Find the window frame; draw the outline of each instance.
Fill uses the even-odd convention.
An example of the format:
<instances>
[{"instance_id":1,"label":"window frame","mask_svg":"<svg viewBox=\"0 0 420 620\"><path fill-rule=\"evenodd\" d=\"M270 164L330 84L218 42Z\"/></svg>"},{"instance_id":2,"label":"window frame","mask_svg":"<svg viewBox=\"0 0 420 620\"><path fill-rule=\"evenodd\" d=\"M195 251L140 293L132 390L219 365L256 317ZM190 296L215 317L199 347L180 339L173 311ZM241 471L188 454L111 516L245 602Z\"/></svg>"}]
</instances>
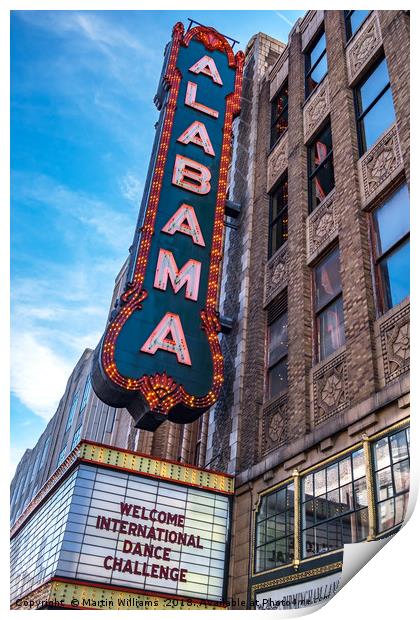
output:
<instances>
[{"instance_id":1,"label":"window frame","mask_svg":"<svg viewBox=\"0 0 420 620\"><path fill-rule=\"evenodd\" d=\"M383 50L380 55L364 74L357 84L353 87L353 93L358 143L359 157L362 157L366 152L372 148L375 143L368 148L366 147L364 138L363 125L364 119L391 87L387 62ZM361 112L361 101L360 90L370 78L377 69L383 60L385 60L389 79L388 83L371 102L363 112Z\"/></svg>"},{"instance_id":2,"label":"window frame","mask_svg":"<svg viewBox=\"0 0 420 620\"><path fill-rule=\"evenodd\" d=\"M283 301L284 307L271 321L267 311L266 330L266 341L265 364L265 401L270 402L279 398L280 398L286 394L288 390L288 345L289 341L288 330L289 326L288 307L287 289L280 294L279 297L286 296ZM269 349L270 345L269 334L269 327L285 315L287 315L287 345L286 352L270 365L269 362ZM287 383L285 388L279 392L273 395L270 395L270 379L269 381L270 371L282 362L286 359L286 375Z\"/></svg>"},{"instance_id":3,"label":"window frame","mask_svg":"<svg viewBox=\"0 0 420 620\"><path fill-rule=\"evenodd\" d=\"M405 180L393 188L384 196L380 203L376 204L368 215L368 225L370 233L373 270L373 277L375 288L377 304L377 315L378 317L383 315L394 307L389 302L385 289L381 272L381 263L405 244L410 241L410 229L398 240L385 251L379 255L377 251L379 241L374 219L375 212L380 209L405 185L407 185Z\"/></svg>"},{"instance_id":4,"label":"window frame","mask_svg":"<svg viewBox=\"0 0 420 620\"><path fill-rule=\"evenodd\" d=\"M326 120L309 143L307 146L308 186L308 210L310 214L317 209L319 205L313 206L313 180L316 176L321 168L333 158L334 147L332 137L331 121L329 115ZM312 150L316 143L318 138L325 130L329 126L331 137L331 148L323 160L312 170ZM333 187L323 200L325 200L335 188L334 162L332 165L332 171L334 179L334 183Z\"/></svg>"},{"instance_id":5,"label":"window frame","mask_svg":"<svg viewBox=\"0 0 420 620\"><path fill-rule=\"evenodd\" d=\"M299 536L300 560L310 560L315 559L327 553L335 553L344 548L344 541L343 546L307 555L303 545L304 541L304 532L318 526L315 520L311 526L303 528L305 505L311 501L315 502L315 494L312 495L313 500L306 500L305 485L305 480L308 475L316 476L314 475L322 470L326 471L330 467L336 465L350 457L351 464L351 479L349 483L352 487L352 496L354 501L355 493L355 483L360 480L365 479L367 496L366 501L366 506L355 509L344 511L335 516L328 516L319 523L327 524L334 521L337 517L341 518L347 515L355 515L360 512L365 511L369 514L369 498L368 481L369 475L368 468L369 466L365 456L363 446L356 447L354 446L341 455L326 461L318 467L311 468L310 471L302 472L299 481L300 486L299 491L300 498L299 505ZM353 453L362 452L365 474L359 478L355 478L354 474ZM340 474L338 465L338 485L335 490L339 490L348 485L340 485ZM329 495L327 489L328 485L326 477L325 495ZM366 538L354 542L360 542L367 539L368 532ZM367 523L369 529L369 515ZM313 477L313 485L316 481ZM356 532L358 530L356 525Z\"/></svg>"},{"instance_id":6,"label":"window frame","mask_svg":"<svg viewBox=\"0 0 420 620\"><path fill-rule=\"evenodd\" d=\"M264 560L264 568L257 570L258 549L266 547L270 544L285 540L285 545L292 539L292 555L294 558L294 535L296 514L295 513L295 498L296 490L293 478L283 482L275 488L268 491L260 495L258 508L255 512L254 530L253 559L253 571L256 575L266 573L264 572L281 569L293 563L293 559L279 564L274 560L275 566L270 568L266 568ZM284 515L286 527L285 526L286 533L282 536L278 536L268 542L266 541L258 546L258 527L261 523L265 523L270 519L275 518L280 515ZM286 509L281 512L275 512L266 516L259 521L258 516L263 501L266 500L268 505L268 497L275 495L285 489L286 501ZM289 507L287 495L289 487L293 492L293 501ZM288 525L290 528L290 521L293 523L291 532L288 531Z\"/></svg>"},{"instance_id":7,"label":"window frame","mask_svg":"<svg viewBox=\"0 0 420 620\"><path fill-rule=\"evenodd\" d=\"M346 40L347 44L353 36L359 31L362 26L366 21L370 15L372 11L370 10L359 25L357 29L353 33L351 26L351 17L355 10L343 10L344 16L345 30Z\"/></svg>"},{"instance_id":8,"label":"window frame","mask_svg":"<svg viewBox=\"0 0 420 620\"><path fill-rule=\"evenodd\" d=\"M287 76L278 90L276 94L271 101L270 131L270 151L277 144L284 135L288 129L288 102L289 98L288 91L288 76ZM287 102L285 107L279 115L274 116L274 111L276 102L285 90L287 91ZM286 115L286 127L281 134L274 137L274 128L278 120Z\"/></svg>"},{"instance_id":9,"label":"window frame","mask_svg":"<svg viewBox=\"0 0 420 620\"><path fill-rule=\"evenodd\" d=\"M319 316L340 298L344 299L341 272L340 248L338 244L336 244L325 251L322 255L312 269L312 300L314 323L314 359L315 363L324 362L330 355L334 355L338 349L345 345L346 338L344 333L344 343L328 355L322 358L320 354L321 350L320 331L318 324L318 320ZM316 304L316 271L325 260L338 249L338 256L340 280L341 287L340 292L335 294L330 300L326 302L317 309ZM343 321L344 319L344 304L343 306Z\"/></svg>"},{"instance_id":10,"label":"window frame","mask_svg":"<svg viewBox=\"0 0 420 620\"><path fill-rule=\"evenodd\" d=\"M271 259L284 245L288 241L288 236L274 251L272 245L272 232L274 228L286 212L288 220L288 211L289 201L287 200L286 206L282 208L281 212L273 219L273 204L277 194L284 185L286 185L286 190L288 194L288 171L286 171L281 177L269 194L270 199L269 208L269 232L268 255L268 259ZM286 234L288 234L288 224Z\"/></svg>"},{"instance_id":11,"label":"window frame","mask_svg":"<svg viewBox=\"0 0 420 620\"><path fill-rule=\"evenodd\" d=\"M307 47L304 52L305 60L305 101L309 98L328 73L328 57L327 60L327 71L322 77L318 84L311 90L309 90L308 83L308 79L315 68L316 68L327 53L327 43L326 39L325 26L324 22L323 22L316 34L312 39L310 43ZM314 64L310 66L310 56L312 52L322 37L325 34L325 48Z\"/></svg>"},{"instance_id":12,"label":"window frame","mask_svg":"<svg viewBox=\"0 0 420 620\"><path fill-rule=\"evenodd\" d=\"M406 511L402 521L386 529L380 530L380 526L379 505L388 500L380 500L379 497L377 482L377 473L389 467L391 471L391 478L393 494L392 498L395 502L395 498L405 495L409 496L411 485L411 448L410 441L408 441L408 454L406 458L408 459L410 481L408 490L400 492L395 492L394 463L392 457L392 452L390 448L390 439L402 431L406 431L406 442L407 440L407 432L410 428L410 424L400 428L371 440L370 445L372 467L373 487L373 494L375 509L375 531L376 537L381 537L395 529L400 528L406 516ZM375 444L384 439L387 439L388 448L388 452L390 456L390 465L377 470L375 463ZM395 503L394 504L394 521L395 519ZM406 459L402 459L396 463L401 462Z\"/></svg>"}]
</instances>

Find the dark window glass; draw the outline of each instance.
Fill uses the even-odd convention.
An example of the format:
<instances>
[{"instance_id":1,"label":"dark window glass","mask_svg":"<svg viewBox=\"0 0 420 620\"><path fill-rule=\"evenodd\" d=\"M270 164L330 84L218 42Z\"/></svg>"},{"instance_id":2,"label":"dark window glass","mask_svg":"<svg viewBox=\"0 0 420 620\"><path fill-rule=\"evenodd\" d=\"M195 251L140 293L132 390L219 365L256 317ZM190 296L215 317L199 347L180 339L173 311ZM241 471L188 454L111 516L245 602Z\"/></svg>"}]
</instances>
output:
<instances>
[{"instance_id":1,"label":"dark window glass","mask_svg":"<svg viewBox=\"0 0 420 620\"><path fill-rule=\"evenodd\" d=\"M303 558L342 548L344 544L356 542L366 539L368 532L368 503L367 496L366 475L363 448L337 462L302 478L302 528Z\"/></svg>"},{"instance_id":2,"label":"dark window glass","mask_svg":"<svg viewBox=\"0 0 420 620\"><path fill-rule=\"evenodd\" d=\"M287 375L288 330L288 317L286 311L268 326L268 353L267 357L268 369L268 398L272 398L287 389L288 384Z\"/></svg>"},{"instance_id":3,"label":"dark window glass","mask_svg":"<svg viewBox=\"0 0 420 620\"><path fill-rule=\"evenodd\" d=\"M404 183L385 203L375 210L373 214L374 234L374 253L376 265L378 289L380 304L380 310L384 312L399 303L409 295L410 289L410 268L409 217L409 196L407 187Z\"/></svg>"},{"instance_id":4,"label":"dark window glass","mask_svg":"<svg viewBox=\"0 0 420 620\"><path fill-rule=\"evenodd\" d=\"M394 110L387 66L385 58L383 58L368 74L360 85L355 89L356 103L356 112L359 131L359 142L360 154L362 154L372 146L380 136L395 120L395 114Z\"/></svg>"},{"instance_id":5,"label":"dark window glass","mask_svg":"<svg viewBox=\"0 0 420 620\"><path fill-rule=\"evenodd\" d=\"M80 407L79 414L83 412L87 404L91 391L91 378L90 374L87 378L85 385L81 403Z\"/></svg>"},{"instance_id":6,"label":"dark window glass","mask_svg":"<svg viewBox=\"0 0 420 620\"><path fill-rule=\"evenodd\" d=\"M359 28L370 12L369 10L344 10L345 15L346 29L346 36L348 41L352 37Z\"/></svg>"},{"instance_id":7,"label":"dark window glass","mask_svg":"<svg viewBox=\"0 0 420 620\"><path fill-rule=\"evenodd\" d=\"M339 251L336 247L314 270L314 279L315 305L318 339L318 356L320 361L332 353L343 345L345 341L341 281L339 259Z\"/></svg>"},{"instance_id":8,"label":"dark window glass","mask_svg":"<svg viewBox=\"0 0 420 620\"><path fill-rule=\"evenodd\" d=\"M79 394L79 390L74 394L70 410L68 416L65 432L67 432L70 428L72 424L76 410L78 402Z\"/></svg>"},{"instance_id":9,"label":"dark window glass","mask_svg":"<svg viewBox=\"0 0 420 620\"><path fill-rule=\"evenodd\" d=\"M331 131L329 123L318 135L309 147L309 210L310 212L319 205L334 187L334 176L333 155Z\"/></svg>"},{"instance_id":10,"label":"dark window glass","mask_svg":"<svg viewBox=\"0 0 420 620\"><path fill-rule=\"evenodd\" d=\"M262 498L256 517L255 548L255 572L259 572L292 562L294 558L294 486L290 484Z\"/></svg>"},{"instance_id":11,"label":"dark window glass","mask_svg":"<svg viewBox=\"0 0 420 620\"><path fill-rule=\"evenodd\" d=\"M271 122L271 146L273 146L286 130L288 126L288 84L286 82L274 99L272 103Z\"/></svg>"},{"instance_id":12,"label":"dark window glass","mask_svg":"<svg viewBox=\"0 0 420 620\"><path fill-rule=\"evenodd\" d=\"M404 429L391 435L384 437L373 444L373 458L377 511L377 528L380 533L399 525L403 522L408 502L410 477L409 436L409 429Z\"/></svg>"},{"instance_id":13,"label":"dark window glass","mask_svg":"<svg viewBox=\"0 0 420 620\"><path fill-rule=\"evenodd\" d=\"M305 86L307 98L320 82L326 74L328 69L327 65L325 33L322 31L318 36L305 54L306 77Z\"/></svg>"},{"instance_id":14,"label":"dark window glass","mask_svg":"<svg viewBox=\"0 0 420 620\"><path fill-rule=\"evenodd\" d=\"M286 177L280 184L275 192L271 195L270 202L270 223L269 246L269 256L272 256L283 244L287 240L288 234L288 182Z\"/></svg>"}]
</instances>

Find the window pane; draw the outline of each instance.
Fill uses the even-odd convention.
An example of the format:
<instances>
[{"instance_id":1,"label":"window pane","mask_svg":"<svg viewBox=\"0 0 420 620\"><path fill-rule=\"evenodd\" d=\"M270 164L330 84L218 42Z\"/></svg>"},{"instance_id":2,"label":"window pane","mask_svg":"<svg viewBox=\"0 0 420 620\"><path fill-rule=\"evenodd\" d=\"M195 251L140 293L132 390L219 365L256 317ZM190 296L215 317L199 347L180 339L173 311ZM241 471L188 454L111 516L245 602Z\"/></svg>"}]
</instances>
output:
<instances>
[{"instance_id":1,"label":"window pane","mask_svg":"<svg viewBox=\"0 0 420 620\"><path fill-rule=\"evenodd\" d=\"M325 469L322 469L314 474L314 478L315 496L318 496L325 493L326 489L325 473Z\"/></svg>"},{"instance_id":2,"label":"window pane","mask_svg":"<svg viewBox=\"0 0 420 620\"><path fill-rule=\"evenodd\" d=\"M380 532L388 529L394 526L395 522L395 516L394 499L392 498L378 504L378 527Z\"/></svg>"},{"instance_id":3,"label":"window pane","mask_svg":"<svg viewBox=\"0 0 420 620\"><path fill-rule=\"evenodd\" d=\"M282 360L270 369L268 374L269 390L269 398L272 398L287 389L288 384L287 375L287 358Z\"/></svg>"},{"instance_id":4,"label":"window pane","mask_svg":"<svg viewBox=\"0 0 420 620\"><path fill-rule=\"evenodd\" d=\"M377 493L379 500L383 500L393 496L392 476L390 467L385 468L387 469L382 470L376 474Z\"/></svg>"},{"instance_id":5,"label":"window pane","mask_svg":"<svg viewBox=\"0 0 420 620\"><path fill-rule=\"evenodd\" d=\"M353 453L352 457L353 465L353 479L355 480L361 477L366 475L365 463L364 456L364 452L362 447L361 449Z\"/></svg>"},{"instance_id":6,"label":"window pane","mask_svg":"<svg viewBox=\"0 0 420 620\"><path fill-rule=\"evenodd\" d=\"M408 240L380 262L380 269L384 290L385 302L388 309L398 304L410 294L410 244Z\"/></svg>"},{"instance_id":7,"label":"window pane","mask_svg":"<svg viewBox=\"0 0 420 620\"><path fill-rule=\"evenodd\" d=\"M308 557L312 556L316 553L315 548L315 536L314 529L312 528L303 533L303 549L304 557Z\"/></svg>"},{"instance_id":8,"label":"window pane","mask_svg":"<svg viewBox=\"0 0 420 620\"><path fill-rule=\"evenodd\" d=\"M326 74L328 70L327 61L327 57L325 54L313 70L308 77L307 86L308 91L307 94L309 95L316 87L322 80Z\"/></svg>"},{"instance_id":9,"label":"window pane","mask_svg":"<svg viewBox=\"0 0 420 620\"><path fill-rule=\"evenodd\" d=\"M367 489L366 478L362 478L359 480L355 481L354 486L354 491L355 509L367 506Z\"/></svg>"},{"instance_id":10,"label":"window pane","mask_svg":"<svg viewBox=\"0 0 420 620\"><path fill-rule=\"evenodd\" d=\"M311 474L305 477L303 482L304 486L305 498L306 500L310 499L313 495L313 475Z\"/></svg>"},{"instance_id":11,"label":"window pane","mask_svg":"<svg viewBox=\"0 0 420 620\"><path fill-rule=\"evenodd\" d=\"M345 341L343 309L341 295L339 298L319 314L318 319L319 343L319 359L324 359L340 347L344 345Z\"/></svg>"},{"instance_id":12,"label":"window pane","mask_svg":"<svg viewBox=\"0 0 420 620\"><path fill-rule=\"evenodd\" d=\"M342 505L342 512L346 512L353 509L353 487L351 483L344 485L340 490L340 502Z\"/></svg>"},{"instance_id":13,"label":"window pane","mask_svg":"<svg viewBox=\"0 0 420 620\"><path fill-rule=\"evenodd\" d=\"M385 203L374 212L374 220L377 243L376 252L379 257L400 240L410 230L409 211L409 195L407 185L403 184Z\"/></svg>"},{"instance_id":14,"label":"window pane","mask_svg":"<svg viewBox=\"0 0 420 620\"><path fill-rule=\"evenodd\" d=\"M271 238L270 255L272 255L287 241L288 235L288 219L287 208L282 216L272 225L271 230Z\"/></svg>"},{"instance_id":15,"label":"window pane","mask_svg":"<svg viewBox=\"0 0 420 620\"><path fill-rule=\"evenodd\" d=\"M288 183L286 179L285 181L281 183L278 189L272 196L271 209L271 221L273 221L287 208L288 202Z\"/></svg>"},{"instance_id":16,"label":"window pane","mask_svg":"<svg viewBox=\"0 0 420 620\"><path fill-rule=\"evenodd\" d=\"M313 46L312 50L309 55L310 68L311 67L312 67L321 55L326 48L326 42L325 33L322 33L317 43Z\"/></svg>"},{"instance_id":17,"label":"window pane","mask_svg":"<svg viewBox=\"0 0 420 620\"><path fill-rule=\"evenodd\" d=\"M347 484L351 481L351 458L349 457L345 459L341 461L340 460L339 466L340 482L340 486Z\"/></svg>"},{"instance_id":18,"label":"window pane","mask_svg":"<svg viewBox=\"0 0 420 620\"><path fill-rule=\"evenodd\" d=\"M315 269L315 306L317 311L324 306L337 295L341 292L341 279L340 274L339 251L337 248L327 256Z\"/></svg>"},{"instance_id":19,"label":"window pane","mask_svg":"<svg viewBox=\"0 0 420 620\"><path fill-rule=\"evenodd\" d=\"M390 465L390 458L388 444L388 439L389 438L385 437L375 443L374 450L374 455L375 471L379 470Z\"/></svg>"},{"instance_id":20,"label":"window pane","mask_svg":"<svg viewBox=\"0 0 420 620\"><path fill-rule=\"evenodd\" d=\"M269 352L268 357L268 363L270 367L278 360L286 355L287 355L288 345L288 316L286 311L268 327Z\"/></svg>"},{"instance_id":21,"label":"window pane","mask_svg":"<svg viewBox=\"0 0 420 620\"><path fill-rule=\"evenodd\" d=\"M331 128L328 124L319 135L311 146L311 172L313 172L317 166L321 163L332 149L332 145Z\"/></svg>"},{"instance_id":22,"label":"window pane","mask_svg":"<svg viewBox=\"0 0 420 620\"><path fill-rule=\"evenodd\" d=\"M393 463L397 462L408 457L408 449L406 439L406 435L405 430L398 432L390 438L392 458Z\"/></svg>"},{"instance_id":23,"label":"window pane","mask_svg":"<svg viewBox=\"0 0 420 620\"><path fill-rule=\"evenodd\" d=\"M334 489L337 489L338 485L338 464L336 463L327 468L327 487L328 491L330 491Z\"/></svg>"},{"instance_id":24,"label":"window pane","mask_svg":"<svg viewBox=\"0 0 420 620\"><path fill-rule=\"evenodd\" d=\"M315 209L333 189L335 184L333 159L331 156L326 162L320 165L317 172L312 180L311 189L311 199L310 210Z\"/></svg>"},{"instance_id":25,"label":"window pane","mask_svg":"<svg viewBox=\"0 0 420 620\"><path fill-rule=\"evenodd\" d=\"M360 112L364 112L367 108L379 94L389 83L389 77L385 57L362 85L359 90L361 107Z\"/></svg>"},{"instance_id":26,"label":"window pane","mask_svg":"<svg viewBox=\"0 0 420 620\"><path fill-rule=\"evenodd\" d=\"M407 508L409 496L407 492L403 495L395 498L395 524L402 523L404 520Z\"/></svg>"},{"instance_id":27,"label":"window pane","mask_svg":"<svg viewBox=\"0 0 420 620\"><path fill-rule=\"evenodd\" d=\"M395 492L400 493L405 492L409 490L409 479L410 473L409 462L410 461L406 460L399 463L394 466L394 472Z\"/></svg>"},{"instance_id":28,"label":"window pane","mask_svg":"<svg viewBox=\"0 0 420 620\"><path fill-rule=\"evenodd\" d=\"M361 24L370 12L369 10L354 10L351 15L350 18L350 36L351 36L357 31Z\"/></svg>"},{"instance_id":29,"label":"window pane","mask_svg":"<svg viewBox=\"0 0 420 620\"><path fill-rule=\"evenodd\" d=\"M392 98L391 90L388 89L363 119L361 127L363 147L364 151L368 150L377 140L390 126L395 120L395 115Z\"/></svg>"}]
</instances>

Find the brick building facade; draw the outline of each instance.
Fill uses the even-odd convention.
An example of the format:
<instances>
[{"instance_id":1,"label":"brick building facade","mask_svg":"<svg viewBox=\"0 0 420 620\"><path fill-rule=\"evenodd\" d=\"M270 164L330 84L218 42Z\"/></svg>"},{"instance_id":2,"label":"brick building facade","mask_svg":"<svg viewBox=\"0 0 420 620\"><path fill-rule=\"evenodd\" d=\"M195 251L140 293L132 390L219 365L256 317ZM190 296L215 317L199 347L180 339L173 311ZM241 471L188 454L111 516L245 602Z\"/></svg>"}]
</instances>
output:
<instances>
[{"instance_id":1,"label":"brick building facade","mask_svg":"<svg viewBox=\"0 0 420 620\"><path fill-rule=\"evenodd\" d=\"M409 448L409 299L408 295L409 79L409 16L407 11L309 11L291 30L287 45L259 32L247 45L241 113L235 124L228 199L240 204L238 217L226 217L224 258L219 313L231 320L221 339L225 365L225 380L220 401L198 421L185 426L165 422L155 433L135 429L125 409L94 414L102 404L92 392L79 437L236 475L227 595L248 607L261 606L260 597L300 583L309 584L340 573L343 543L375 539L397 530L404 517L408 496ZM64 401L35 448L24 455L12 484L12 523L59 464L61 450L71 451L81 404L72 419L72 436L66 436L72 396L87 379L92 355L86 351L71 377ZM47 434L52 436L49 465L40 468L39 456ZM123 288L125 269L118 277L113 302Z\"/></svg>"}]
</instances>

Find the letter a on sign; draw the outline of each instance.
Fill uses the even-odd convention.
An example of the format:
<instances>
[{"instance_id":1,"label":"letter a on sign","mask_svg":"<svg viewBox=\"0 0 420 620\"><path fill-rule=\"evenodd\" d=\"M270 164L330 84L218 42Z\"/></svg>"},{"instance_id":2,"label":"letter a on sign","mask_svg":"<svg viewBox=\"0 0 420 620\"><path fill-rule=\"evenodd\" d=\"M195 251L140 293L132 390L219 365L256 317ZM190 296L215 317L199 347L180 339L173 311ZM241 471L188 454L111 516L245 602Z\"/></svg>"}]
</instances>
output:
<instances>
[{"instance_id":1,"label":"letter a on sign","mask_svg":"<svg viewBox=\"0 0 420 620\"><path fill-rule=\"evenodd\" d=\"M190 71L196 74L202 73L212 78L213 82L223 86L223 83L214 61L211 57L205 55L203 57L190 67Z\"/></svg>"},{"instance_id":2,"label":"letter a on sign","mask_svg":"<svg viewBox=\"0 0 420 620\"><path fill-rule=\"evenodd\" d=\"M171 217L162 229L162 231L172 236L176 231L192 237L193 243L200 246L205 247L205 243L194 208L190 205L186 204L182 204L178 209Z\"/></svg>"},{"instance_id":3,"label":"letter a on sign","mask_svg":"<svg viewBox=\"0 0 420 620\"><path fill-rule=\"evenodd\" d=\"M178 315L167 312L141 348L141 351L153 355L160 349L175 354L179 363L191 366L191 360L180 319Z\"/></svg>"},{"instance_id":4,"label":"letter a on sign","mask_svg":"<svg viewBox=\"0 0 420 620\"><path fill-rule=\"evenodd\" d=\"M191 142L202 148L205 152L205 153L215 157L215 153L206 128L204 124L198 121L194 121L181 135L178 139L178 141L184 144L188 144Z\"/></svg>"}]
</instances>

